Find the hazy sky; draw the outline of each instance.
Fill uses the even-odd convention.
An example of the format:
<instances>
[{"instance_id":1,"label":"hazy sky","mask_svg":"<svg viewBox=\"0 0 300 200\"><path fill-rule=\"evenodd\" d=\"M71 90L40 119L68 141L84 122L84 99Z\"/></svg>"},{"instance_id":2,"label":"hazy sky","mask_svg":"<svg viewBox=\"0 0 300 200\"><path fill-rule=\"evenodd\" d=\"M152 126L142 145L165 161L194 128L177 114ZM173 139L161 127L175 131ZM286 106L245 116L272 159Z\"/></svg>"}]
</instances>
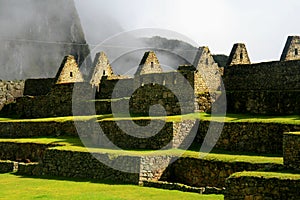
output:
<instances>
[{"instance_id":1,"label":"hazy sky","mask_svg":"<svg viewBox=\"0 0 300 200\"><path fill-rule=\"evenodd\" d=\"M142 28L160 28L172 30L182 34L190 38L196 42L201 46L209 46L213 54L229 54L232 47L233 43L240 42L246 43L250 57L253 62L273 60L278 60L280 56L288 35L300 35L300 0L253 0L249 1L237 0L130 0L75 0L76 4L81 20L89 41L98 42L109 36L119 32Z\"/></svg>"}]
</instances>

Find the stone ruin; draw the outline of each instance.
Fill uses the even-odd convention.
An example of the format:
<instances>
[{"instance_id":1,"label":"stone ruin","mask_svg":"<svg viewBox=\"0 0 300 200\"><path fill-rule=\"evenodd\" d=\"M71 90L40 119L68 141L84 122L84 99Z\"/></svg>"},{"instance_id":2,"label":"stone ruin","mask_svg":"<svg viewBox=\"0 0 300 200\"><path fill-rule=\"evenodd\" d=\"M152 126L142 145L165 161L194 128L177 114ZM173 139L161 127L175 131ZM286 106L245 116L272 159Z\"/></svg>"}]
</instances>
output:
<instances>
[{"instance_id":1,"label":"stone ruin","mask_svg":"<svg viewBox=\"0 0 300 200\"><path fill-rule=\"evenodd\" d=\"M292 114L300 111L300 104L296 102L300 87L299 80L300 80L298 54L299 36L289 36L281 57L281 61L276 61L251 64L249 56L245 44L239 43L234 45L229 57L227 66L223 68L218 66L213 57L208 47L200 47L195 58L193 65L179 66L177 71L163 72L155 52L149 51L145 53L133 78L114 74L113 70L105 53L101 52L96 55L94 62L92 66L93 70L89 76L83 76L74 57L70 56L65 57L59 70L55 78L41 79L32 79L26 80L24 94L28 96L44 96L48 94L55 95L55 92L50 92L56 84L56 89L53 91L59 91L58 85L73 84L78 82L82 82L88 84L92 87L97 89L97 93L96 97L105 100L112 98L111 94L117 82L122 81L123 86L118 92L123 95L118 98L132 97L125 94L132 94L139 87L155 82L163 86L172 86L178 89L180 84L176 78L179 74L185 77L194 90L194 100L196 104L193 111L209 112L212 105L220 95L226 95L227 98L227 108L229 112L245 112L265 114ZM157 103L157 100L150 100L156 96L151 94L151 88L167 93L169 93L154 86L147 86L147 90L137 93L145 97L136 99L143 101L147 96L151 99L146 102L153 103ZM169 107L169 114L172 114L173 110L177 110L174 114L179 114L176 106L172 106L177 102L166 100L162 105ZM102 100L102 104L98 106L100 110L105 109L101 114L111 112L109 106L104 106ZM226 90L225 94L222 87L222 79ZM171 95L165 95L168 99L176 97ZM145 113L149 111L139 110L137 112ZM18 91L17 98L22 98ZM62 112L62 114L69 115L73 113L66 113ZM7 102L12 102L11 96ZM63 95L62 91L56 95ZM140 102L133 102L136 105ZM219 92L217 96L213 94ZM279 98L274 96L282 96ZM3 100L3 104L7 101ZM44 98L50 98L50 96Z\"/></svg>"}]
</instances>

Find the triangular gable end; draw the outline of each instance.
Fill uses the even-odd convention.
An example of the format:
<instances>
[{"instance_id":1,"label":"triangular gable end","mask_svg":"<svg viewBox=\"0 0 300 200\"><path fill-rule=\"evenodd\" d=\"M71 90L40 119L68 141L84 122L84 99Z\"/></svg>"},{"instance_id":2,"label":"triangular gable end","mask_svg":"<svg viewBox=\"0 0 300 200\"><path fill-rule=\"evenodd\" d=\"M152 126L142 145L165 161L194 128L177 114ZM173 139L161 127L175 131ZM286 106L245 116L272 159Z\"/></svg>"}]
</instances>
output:
<instances>
[{"instance_id":1,"label":"triangular gable end","mask_svg":"<svg viewBox=\"0 0 300 200\"><path fill-rule=\"evenodd\" d=\"M284 48L283 52L281 56L280 61L298 60L300 60L300 37L298 36L288 36L288 38Z\"/></svg>"},{"instance_id":2,"label":"triangular gable end","mask_svg":"<svg viewBox=\"0 0 300 200\"><path fill-rule=\"evenodd\" d=\"M236 65L247 64L251 64L248 54L245 44L241 43L235 43L233 47L230 54L227 64L227 66Z\"/></svg>"},{"instance_id":3,"label":"triangular gable end","mask_svg":"<svg viewBox=\"0 0 300 200\"><path fill-rule=\"evenodd\" d=\"M148 51L150 52L146 52L143 57L135 74L135 75L139 75L155 73L162 73L163 71L161 67L157 57L155 53L152 51Z\"/></svg>"},{"instance_id":4,"label":"triangular gable end","mask_svg":"<svg viewBox=\"0 0 300 200\"><path fill-rule=\"evenodd\" d=\"M84 80L74 56L70 55L65 57L64 57L63 61L60 67L56 76L56 84L72 83L79 82L83 82Z\"/></svg>"},{"instance_id":5,"label":"triangular gable end","mask_svg":"<svg viewBox=\"0 0 300 200\"><path fill-rule=\"evenodd\" d=\"M208 47L199 47L198 51L197 52L196 56L194 60L194 65L197 70L203 67L218 67L218 65L214 60L213 56L212 56Z\"/></svg>"},{"instance_id":6,"label":"triangular gable end","mask_svg":"<svg viewBox=\"0 0 300 200\"><path fill-rule=\"evenodd\" d=\"M94 86L98 87L100 83L103 76L107 76L108 77L113 76L113 71L109 61L108 58L104 52L99 52L101 53L97 53L93 64L94 68L90 83L93 87Z\"/></svg>"}]
</instances>

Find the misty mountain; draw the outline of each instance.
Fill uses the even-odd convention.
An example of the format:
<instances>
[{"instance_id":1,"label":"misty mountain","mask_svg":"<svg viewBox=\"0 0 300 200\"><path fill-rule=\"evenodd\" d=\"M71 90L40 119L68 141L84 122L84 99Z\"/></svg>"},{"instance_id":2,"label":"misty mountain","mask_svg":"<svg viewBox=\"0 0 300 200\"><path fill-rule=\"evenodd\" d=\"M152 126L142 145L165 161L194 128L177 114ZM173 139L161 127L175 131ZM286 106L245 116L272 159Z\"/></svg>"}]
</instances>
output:
<instances>
[{"instance_id":1,"label":"misty mountain","mask_svg":"<svg viewBox=\"0 0 300 200\"><path fill-rule=\"evenodd\" d=\"M110 57L117 58L111 60L114 71L118 74L134 75L134 74L145 51L153 50L156 54L165 72L177 69L181 65L189 65L193 64L198 48L193 46L186 42L178 40L164 38L159 36L155 36L150 38L140 38L130 42L130 46L142 47L144 48L137 48L133 51L129 51L125 53L121 53L114 49L107 55ZM228 57L229 56L223 55L213 55L214 59L219 65L219 67L225 67ZM115 56L114 54L118 54L123 56L119 57ZM130 38L125 41L130 41Z\"/></svg>"},{"instance_id":2,"label":"misty mountain","mask_svg":"<svg viewBox=\"0 0 300 200\"><path fill-rule=\"evenodd\" d=\"M73 0L0 0L0 38L1 42L0 51L0 58L1 74L0 79L8 80L32 78L50 77L54 77L65 55L71 54L76 56L78 61L82 62L89 52L89 47L87 46L84 34L81 25Z\"/></svg>"}]
</instances>

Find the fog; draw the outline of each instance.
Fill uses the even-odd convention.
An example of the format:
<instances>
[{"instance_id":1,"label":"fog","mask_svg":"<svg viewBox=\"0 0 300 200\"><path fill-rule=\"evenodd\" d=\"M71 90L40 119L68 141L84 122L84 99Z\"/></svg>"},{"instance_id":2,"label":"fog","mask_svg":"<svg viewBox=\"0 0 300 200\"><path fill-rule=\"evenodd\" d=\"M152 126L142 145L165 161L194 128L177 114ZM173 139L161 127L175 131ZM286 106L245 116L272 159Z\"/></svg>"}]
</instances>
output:
<instances>
[{"instance_id":1,"label":"fog","mask_svg":"<svg viewBox=\"0 0 300 200\"><path fill-rule=\"evenodd\" d=\"M1 42L0 51L0 58L1 74L0 79L7 80L47 77L54 77L64 56L70 54L77 56L79 62L88 52L88 48L86 44L80 22L73 0L42 0L0 0L0 38Z\"/></svg>"}]
</instances>

